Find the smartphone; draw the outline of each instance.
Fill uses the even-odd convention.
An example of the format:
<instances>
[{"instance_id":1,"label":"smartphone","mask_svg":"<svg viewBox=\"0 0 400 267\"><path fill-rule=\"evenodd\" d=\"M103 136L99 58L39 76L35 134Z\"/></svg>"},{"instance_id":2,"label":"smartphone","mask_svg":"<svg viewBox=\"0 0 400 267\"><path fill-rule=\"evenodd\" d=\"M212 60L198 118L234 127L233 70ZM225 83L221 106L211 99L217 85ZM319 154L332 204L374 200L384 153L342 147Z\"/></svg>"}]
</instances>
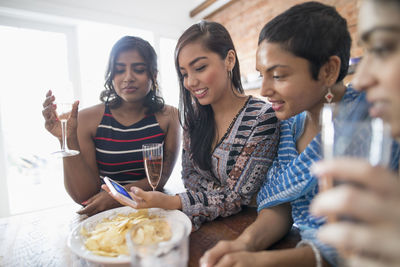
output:
<instances>
[{"instance_id":1,"label":"smartphone","mask_svg":"<svg viewBox=\"0 0 400 267\"><path fill-rule=\"evenodd\" d=\"M135 200L133 200L131 196L129 194L124 187L115 181L108 177L104 177L104 181L105 183L108 187L113 195L118 198L122 198L125 201L134 205L136 205L137 204Z\"/></svg>"}]
</instances>

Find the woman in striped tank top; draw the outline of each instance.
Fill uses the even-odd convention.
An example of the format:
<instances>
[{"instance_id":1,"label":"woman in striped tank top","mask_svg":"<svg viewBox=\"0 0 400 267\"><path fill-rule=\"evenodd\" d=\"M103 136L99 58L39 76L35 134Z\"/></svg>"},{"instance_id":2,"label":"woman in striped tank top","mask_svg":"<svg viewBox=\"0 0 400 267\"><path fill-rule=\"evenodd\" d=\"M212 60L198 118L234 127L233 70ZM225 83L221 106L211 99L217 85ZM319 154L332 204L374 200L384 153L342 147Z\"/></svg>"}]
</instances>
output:
<instances>
[{"instance_id":1,"label":"woman in striped tank top","mask_svg":"<svg viewBox=\"0 0 400 267\"><path fill-rule=\"evenodd\" d=\"M74 103L71 117L68 122L68 144L71 149L80 150L80 155L64 158L64 179L66 189L75 202L83 204L84 208L79 211L80 214L92 215L121 205L101 189L102 180L100 176L108 176L124 184L127 188L134 185L145 190L151 190L145 174L142 153L142 143L164 143L164 159L162 176L157 189L162 189L171 174L178 152L180 140L180 129L177 109L164 104L164 100L159 93L157 78L157 56L152 46L146 41L140 38L131 36L125 36L114 45L111 52L106 73L105 89L101 94L100 99L103 103L90 107L78 112L78 100ZM55 97L50 90L46 96L43 113L46 120L46 129L61 140L60 124L56 119L54 102Z\"/></svg>"}]
</instances>

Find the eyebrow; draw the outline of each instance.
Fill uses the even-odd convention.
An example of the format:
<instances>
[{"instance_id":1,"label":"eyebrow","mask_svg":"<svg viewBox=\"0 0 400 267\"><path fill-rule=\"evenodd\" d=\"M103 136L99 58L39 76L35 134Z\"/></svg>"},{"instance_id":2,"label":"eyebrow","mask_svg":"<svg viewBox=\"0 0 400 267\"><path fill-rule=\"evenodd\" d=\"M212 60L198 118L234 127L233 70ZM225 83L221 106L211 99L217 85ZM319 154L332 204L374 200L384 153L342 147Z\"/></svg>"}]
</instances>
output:
<instances>
[{"instance_id":1,"label":"eyebrow","mask_svg":"<svg viewBox=\"0 0 400 267\"><path fill-rule=\"evenodd\" d=\"M286 65L277 64L269 67L268 67L266 71L269 72L279 67L286 68L290 67Z\"/></svg>"},{"instance_id":2,"label":"eyebrow","mask_svg":"<svg viewBox=\"0 0 400 267\"><path fill-rule=\"evenodd\" d=\"M207 59L207 57L205 56L201 56L203 57L198 57L193 60L189 63L189 66L191 66L195 64L197 62L202 59ZM180 69L185 69L181 67L180 67Z\"/></svg>"},{"instance_id":3,"label":"eyebrow","mask_svg":"<svg viewBox=\"0 0 400 267\"><path fill-rule=\"evenodd\" d=\"M130 65L134 67L139 66L146 66L146 64L142 62L138 62L140 63L134 63ZM127 66L125 65L127 64L118 62L114 64L117 66Z\"/></svg>"},{"instance_id":4,"label":"eyebrow","mask_svg":"<svg viewBox=\"0 0 400 267\"><path fill-rule=\"evenodd\" d=\"M367 41L374 32L379 31L399 32L400 32L400 27L392 25L393 26L378 26L371 29L362 34L360 39L365 42L366 41Z\"/></svg>"}]
</instances>

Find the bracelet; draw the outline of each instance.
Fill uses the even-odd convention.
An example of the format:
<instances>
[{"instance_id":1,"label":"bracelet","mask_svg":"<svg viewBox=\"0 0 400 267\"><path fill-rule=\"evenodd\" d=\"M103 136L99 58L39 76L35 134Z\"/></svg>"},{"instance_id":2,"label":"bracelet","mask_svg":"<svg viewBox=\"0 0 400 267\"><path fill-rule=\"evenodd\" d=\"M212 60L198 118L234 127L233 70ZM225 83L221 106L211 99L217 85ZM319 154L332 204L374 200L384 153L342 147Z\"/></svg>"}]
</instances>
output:
<instances>
[{"instance_id":1,"label":"bracelet","mask_svg":"<svg viewBox=\"0 0 400 267\"><path fill-rule=\"evenodd\" d=\"M308 245L309 246L312 248L315 258L316 263L316 267L322 267L322 262L321 255L319 250L315 245L313 242L306 240L301 240L296 246L296 248Z\"/></svg>"}]
</instances>

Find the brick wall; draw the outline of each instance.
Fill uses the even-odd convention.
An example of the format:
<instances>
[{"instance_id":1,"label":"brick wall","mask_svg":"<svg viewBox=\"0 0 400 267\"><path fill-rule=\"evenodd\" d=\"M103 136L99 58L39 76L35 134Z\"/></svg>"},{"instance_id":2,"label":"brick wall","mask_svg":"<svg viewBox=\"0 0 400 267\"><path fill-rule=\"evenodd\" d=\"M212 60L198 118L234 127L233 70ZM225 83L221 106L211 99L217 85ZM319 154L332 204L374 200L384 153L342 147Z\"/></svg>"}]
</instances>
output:
<instances>
[{"instance_id":1,"label":"brick wall","mask_svg":"<svg viewBox=\"0 0 400 267\"><path fill-rule=\"evenodd\" d=\"M235 0L221 10L206 18L212 21L216 21L222 24L227 28L231 35L235 45L240 63L242 75L246 77L255 73L255 56L257 45L258 35L264 25L272 18L294 5L306 1L294 0ZM356 57L361 56L362 51L357 45L356 25L357 25L358 10L361 0L319 0L323 3L335 6L338 11L347 21L353 41L352 46L351 57ZM252 90L252 94L258 92Z\"/></svg>"}]
</instances>

